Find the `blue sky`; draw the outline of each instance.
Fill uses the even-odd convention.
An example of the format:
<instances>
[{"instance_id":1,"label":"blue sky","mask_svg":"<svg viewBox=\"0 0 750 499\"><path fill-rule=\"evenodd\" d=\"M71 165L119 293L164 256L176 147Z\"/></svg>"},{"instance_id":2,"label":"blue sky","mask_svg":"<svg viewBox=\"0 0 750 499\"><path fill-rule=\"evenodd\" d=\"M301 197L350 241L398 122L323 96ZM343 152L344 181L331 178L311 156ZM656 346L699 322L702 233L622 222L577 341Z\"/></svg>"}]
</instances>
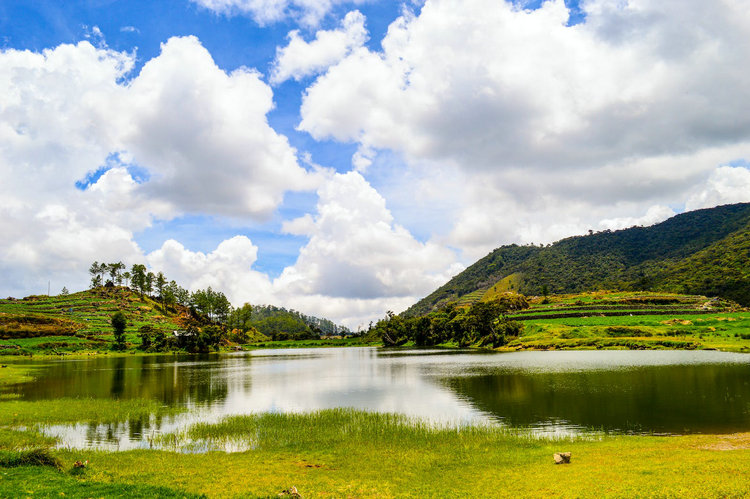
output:
<instances>
[{"instance_id":1,"label":"blue sky","mask_svg":"<svg viewBox=\"0 0 750 499\"><path fill-rule=\"evenodd\" d=\"M444 0L281 0L265 3L246 0L94 1L5 1L0 4L0 139L0 228L7 236L0 246L0 295L26 295L51 287L85 288L85 270L93 259L145 263L193 289L210 285L224 290L233 302L272 303L339 320L354 328L391 310L400 311L497 246L512 243L544 243L587 231L653 224L680 211L750 200L750 122L741 103L750 101L750 76L735 69L749 64L750 14L734 4L709 5L697 0L656 2Z\"/></svg>"}]
</instances>

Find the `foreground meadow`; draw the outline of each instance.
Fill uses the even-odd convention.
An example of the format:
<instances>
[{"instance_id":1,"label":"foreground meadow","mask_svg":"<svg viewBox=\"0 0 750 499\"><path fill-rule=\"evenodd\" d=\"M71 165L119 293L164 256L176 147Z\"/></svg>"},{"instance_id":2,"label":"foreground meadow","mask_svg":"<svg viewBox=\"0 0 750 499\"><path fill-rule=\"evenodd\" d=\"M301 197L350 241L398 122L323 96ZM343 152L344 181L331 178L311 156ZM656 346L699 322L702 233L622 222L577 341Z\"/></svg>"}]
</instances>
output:
<instances>
[{"instance_id":1,"label":"foreground meadow","mask_svg":"<svg viewBox=\"0 0 750 499\"><path fill-rule=\"evenodd\" d=\"M160 449L113 452L53 448L54 441L36 432L33 403L0 403L1 420L23 423L22 427L7 424L0 434L0 496L5 497L194 497L275 497L294 486L303 497L499 497L522 496L605 497L609 496L718 497L750 495L750 434L680 436L676 437L592 435L574 439L537 439L522 431L513 432L494 427L435 428L399 416L342 409L299 415L272 414L232 417L212 425L200 424L160 438ZM147 409L147 403L119 407L109 405L102 410L107 418L122 417ZM71 421L70 412L38 406L39 421ZM553 465L553 452L572 451L571 465ZM229 443L241 452L194 452L201 448L216 448ZM57 405L71 404L71 408L80 409L80 401L56 401ZM88 461L86 468L74 468L75 461ZM88 413L80 421L92 418Z\"/></svg>"}]
</instances>

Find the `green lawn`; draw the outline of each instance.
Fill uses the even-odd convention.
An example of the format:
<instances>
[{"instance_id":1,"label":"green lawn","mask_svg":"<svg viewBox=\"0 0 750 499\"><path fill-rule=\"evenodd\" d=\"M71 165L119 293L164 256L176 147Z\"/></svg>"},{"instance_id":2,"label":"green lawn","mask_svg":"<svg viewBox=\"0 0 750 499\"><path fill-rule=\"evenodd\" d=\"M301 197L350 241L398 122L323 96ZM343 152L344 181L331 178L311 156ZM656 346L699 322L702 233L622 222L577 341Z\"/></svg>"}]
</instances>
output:
<instances>
[{"instance_id":1,"label":"green lawn","mask_svg":"<svg viewBox=\"0 0 750 499\"><path fill-rule=\"evenodd\" d=\"M176 444L186 439L232 439L252 443L250 450L235 453L213 452L202 454L149 450L118 452L61 450L52 452L62 463L62 470L26 466L0 468L0 496L29 495L80 497L103 496L169 497L205 494L209 497L274 497L294 485L304 497L630 497L634 496L685 497L740 497L750 494L750 435L662 437L608 436L558 440L538 439L496 428L472 427L457 429L435 429L398 416L346 410L334 410L304 415L268 415L233 417L214 425L199 425L173 437ZM558 466L553 463L553 452L572 451L572 464ZM89 466L78 476L71 475L75 460L89 460Z\"/></svg>"}]
</instances>

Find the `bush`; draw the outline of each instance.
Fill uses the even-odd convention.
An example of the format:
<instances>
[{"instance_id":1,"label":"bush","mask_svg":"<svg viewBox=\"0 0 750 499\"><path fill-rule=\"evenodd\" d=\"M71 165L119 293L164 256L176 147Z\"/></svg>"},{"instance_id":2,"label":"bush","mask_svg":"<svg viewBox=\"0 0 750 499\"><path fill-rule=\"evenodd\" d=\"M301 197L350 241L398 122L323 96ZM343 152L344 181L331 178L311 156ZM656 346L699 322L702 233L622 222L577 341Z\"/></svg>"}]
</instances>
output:
<instances>
[{"instance_id":1,"label":"bush","mask_svg":"<svg viewBox=\"0 0 750 499\"><path fill-rule=\"evenodd\" d=\"M139 336L141 340L141 344L139 348L144 351L150 350L153 344L153 340L154 328L150 325L144 325L139 328Z\"/></svg>"}]
</instances>

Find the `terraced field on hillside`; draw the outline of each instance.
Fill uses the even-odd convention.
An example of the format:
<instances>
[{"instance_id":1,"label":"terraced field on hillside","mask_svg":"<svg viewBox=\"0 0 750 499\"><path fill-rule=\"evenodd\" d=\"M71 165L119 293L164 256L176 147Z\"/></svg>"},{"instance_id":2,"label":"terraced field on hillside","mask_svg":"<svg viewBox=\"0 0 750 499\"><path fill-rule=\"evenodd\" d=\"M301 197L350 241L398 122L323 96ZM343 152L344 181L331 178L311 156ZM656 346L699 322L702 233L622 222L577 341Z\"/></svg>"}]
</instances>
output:
<instances>
[{"instance_id":1,"label":"terraced field on hillside","mask_svg":"<svg viewBox=\"0 0 750 499\"><path fill-rule=\"evenodd\" d=\"M733 351L750 351L750 312L729 301L691 295L636 293L615 293L598 292L533 299L531 308L508 316L524 325L523 335L507 344L507 349L612 348L664 348L697 349L714 348Z\"/></svg>"},{"instance_id":2,"label":"terraced field on hillside","mask_svg":"<svg viewBox=\"0 0 750 499\"><path fill-rule=\"evenodd\" d=\"M0 300L0 354L14 354L29 351L56 353L106 350L113 339L110 321L113 314L120 309L127 317L126 340L132 343L140 343L137 336L139 327L147 324L166 332L181 328L182 320L179 310L171 310L165 313L157 302L146 296L141 296L127 288L100 288L67 295L49 296L31 296L19 299L11 298Z\"/></svg>"}]
</instances>

